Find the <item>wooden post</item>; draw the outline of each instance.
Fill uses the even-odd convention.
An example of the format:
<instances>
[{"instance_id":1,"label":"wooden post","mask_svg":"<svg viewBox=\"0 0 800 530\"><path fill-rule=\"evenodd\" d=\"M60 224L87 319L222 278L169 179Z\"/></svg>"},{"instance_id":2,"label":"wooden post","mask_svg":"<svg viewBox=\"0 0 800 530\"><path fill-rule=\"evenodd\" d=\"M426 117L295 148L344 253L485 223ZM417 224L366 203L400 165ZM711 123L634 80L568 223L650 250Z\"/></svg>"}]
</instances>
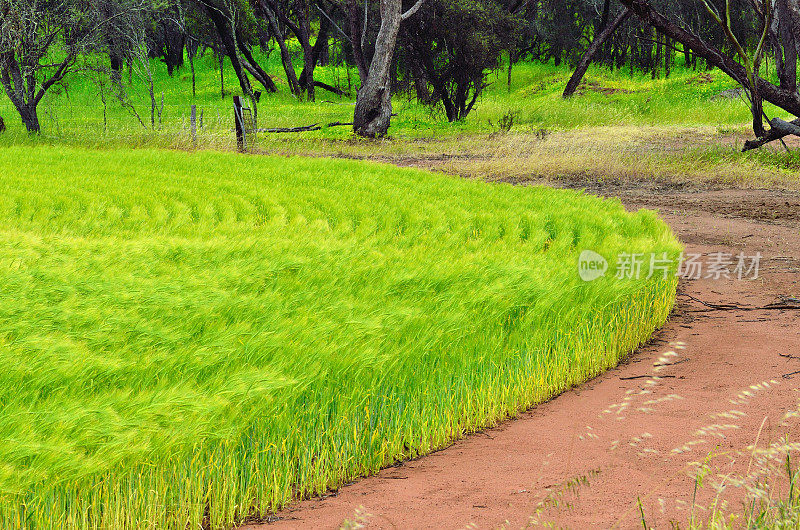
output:
<instances>
[{"instance_id":1,"label":"wooden post","mask_svg":"<svg viewBox=\"0 0 800 530\"><path fill-rule=\"evenodd\" d=\"M191 105L191 114L190 121L192 141L194 147L197 147L197 109L196 105Z\"/></svg>"},{"instance_id":2,"label":"wooden post","mask_svg":"<svg viewBox=\"0 0 800 530\"><path fill-rule=\"evenodd\" d=\"M235 120L235 126L237 142L237 147L240 152L246 152L246 143L244 123L242 109L241 96L234 96L233 99L234 114Z\"/></svg>"}]
</instances>

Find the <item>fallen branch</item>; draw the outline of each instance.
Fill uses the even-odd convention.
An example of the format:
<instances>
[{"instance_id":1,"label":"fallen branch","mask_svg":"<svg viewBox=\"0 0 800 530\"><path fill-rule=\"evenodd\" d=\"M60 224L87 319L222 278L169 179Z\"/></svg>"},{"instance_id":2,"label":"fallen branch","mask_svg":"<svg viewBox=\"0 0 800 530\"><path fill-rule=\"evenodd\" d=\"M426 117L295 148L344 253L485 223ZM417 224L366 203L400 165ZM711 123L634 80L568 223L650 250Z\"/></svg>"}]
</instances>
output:
<instances>
[{"instance_id":1,"label":"fallen branch","mask_svg":"<svg viewBox=\"0 0 800 530\"><path fill-rule=\"evenodd\" d=\"M618 379L623 380L649 379L651 378L655 379L674 378L678 377L674 375L641 375L639 376L621 377Z\"/></svg>"},{"instance_id":2,"label":"fallen branch","mask_svg":"<svg viewBox=\"0 0 800 530\"><path fill-rule=\"evenodd\" d=\"M296 133L318 131L323 128L317 123L311 125L305 126L285 128L278 128L258 129L254 132L263 133ZM328 123L326 127L348 126L352 126L353 122L337 122Z\"/></svg>"},{"instance_id":3,"label":"fallen branch","mask_svg":"<svg viewBox=\"0 0 800 530\"><path fill-rule=\"evenodd\" d=\"M712 310L721 311L750 311L773 310L800 310L800 304L793 303L793 302L790 298L788 302L782 302L774 303L763 306L744 306L737 304L715 304L706 302L685 293L680 293L680 295L686 297L707 307Z\"/></svg>"},{"instance_id":4,"label":"fallen branch","mask_svg":"<svg viewBox=\"0 0 800 530\"><path fill-rule=\"evenodd\" d=\"M745 152L759 148L771 142L781 140L787 136L796 135L800 136L800 119L796 119L790 122L787 122L779 118L776 118L770 121L772 127L764 137L753 140L746 141L743 150Z\"/></svg>"},{"instance_id":5,"label":"fallen branch","mask_svg":"<svg viewBox=\"0 0 800 530\"><path fill-rule=\"evenodd\" d=\"M295 127L291 128L278 128L260 129L256 129L256 132L263 133L296 133L303 132L316 131L321 130L321 126L317 124L313 124L308 126Z\"/></svg>"}]
</instances>

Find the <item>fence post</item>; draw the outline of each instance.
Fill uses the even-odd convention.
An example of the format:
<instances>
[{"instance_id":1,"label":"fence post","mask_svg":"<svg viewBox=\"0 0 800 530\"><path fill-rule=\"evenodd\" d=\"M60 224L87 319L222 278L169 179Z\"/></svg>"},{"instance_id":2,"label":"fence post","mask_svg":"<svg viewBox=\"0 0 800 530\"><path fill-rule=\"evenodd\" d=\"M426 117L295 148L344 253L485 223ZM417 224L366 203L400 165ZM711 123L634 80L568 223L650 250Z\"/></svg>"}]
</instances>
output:
<instances>
[{"instance_id":1,"label":"fence post","mask_svg":"<svg viewBox=\"0 0 800 530\"><path fill-rule=\"evenodd\" d=\"M196 105L191 105L191 114L190 121L192 141L194 147L197 147L197 109Z\"/></svg>"},{"instance_id":2,"label":"fence post","mask_svg":"<svg viewBox=\"0 0 800 530\"><path fill-rule=\"evenodd\" d=\"M160 128L162 125L162 119L164 110L165 98L164 92L162 90L161 99L161 104L158 112L159 126Z\"/></svg>"},{"instance_id":3,"label":"fence post","mask_svg":"<svg viewBox=\"0 0 800 530\"><path fill-rule=\"evenodd\" d=\"M246 152L246 143L244 121L243 117L241 97L239 96L234 96L233 101L237 146L239 152Z\"/></svg>"}]
</instances>

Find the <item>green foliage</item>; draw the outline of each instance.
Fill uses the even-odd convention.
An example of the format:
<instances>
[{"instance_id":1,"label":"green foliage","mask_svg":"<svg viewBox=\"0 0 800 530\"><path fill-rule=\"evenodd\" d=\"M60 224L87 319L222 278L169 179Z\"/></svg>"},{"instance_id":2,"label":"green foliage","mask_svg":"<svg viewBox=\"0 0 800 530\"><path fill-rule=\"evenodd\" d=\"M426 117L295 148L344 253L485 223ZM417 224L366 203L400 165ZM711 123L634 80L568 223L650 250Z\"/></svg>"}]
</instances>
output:
<instances>
[{"instance_id":1,"label":"green foliage","mask_svg":"<svg viewBox=\"0 0 800 530\"><path fill-rule=\"evenodd\" d=\"M66 148L12 147L0 149L0 282L3 294L0 304L0 434L0 527L222 527L277 508L298 496L320 493L398 460L424 454L552 396L614 365L666 320L674 299L676 279L615 280L613 256L620 252L666 252L674 258L681 249L668 229L652 212L627 213L621 204L570 191L490 185L428 173L358 162L141 150L93 151ZM578 280L577 256L586 247L608 256L613 266L607 277L588 284Z\"/></svg>"},{"instance_id":2,"label":"green foliage","mask_svg":"<svg viewBox=\"0 0 800 530\"><path fill-rule=\"evenodd\" d=\"M415 16L414 22L403 26L399 43L399 52L402 63L411 76L421 76L434 87L432 101L442 103L449 121L460 121L467 117L484 88L486 74L499 66L503 50L507 48L513 38L515 25L515 19L493 0L431 0L426 7Z\"/></svg>"}]
</instances>

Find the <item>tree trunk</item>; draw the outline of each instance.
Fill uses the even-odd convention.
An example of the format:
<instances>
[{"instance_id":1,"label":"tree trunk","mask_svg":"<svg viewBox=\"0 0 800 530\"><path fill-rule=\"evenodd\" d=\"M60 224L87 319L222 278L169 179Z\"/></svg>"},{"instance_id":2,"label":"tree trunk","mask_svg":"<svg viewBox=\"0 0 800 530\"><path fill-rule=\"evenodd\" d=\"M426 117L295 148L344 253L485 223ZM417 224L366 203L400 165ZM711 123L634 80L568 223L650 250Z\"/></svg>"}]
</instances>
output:
<instances>
[{"instance_id":1,"label":"tree trunk","mask_svg":"<svg viewBox=\"0 0 800 530\"><path fill-rule=\"evenodd\" d=\"M599 35L604 32L610 22L611 8L611 0L605 0L604 3L599 26L596 27L594 35ZM605 43L603 43L598 51L600 55L599 60L604 63L607 59L607 56Z\"/></svg>"},{"instance_id":2,"label":"tree trunk","mask_svg":"<svg viewBox=\"0 0 800 530\"><path fill-rule=\"evenodd\" d=\"M297 29L297 36L302 48L304 64L302 73L299 79L300 86L306 91L308 101L315 101L315 87L313 74L316 66L316 59L314 56L314 49L311 44L311 34L309 6L306 0L297 0L295 6L298 20ZM324 33L325 30L321 28L320 33Z\"/></svg>"},{"instance_id":3,"label":"tree trunk","mask_svg":"<svg viewBox=\"0 0 800 530\"><path fill-rule=\"evenodd\" d=\"M236 36L233 28L229 22L228 18L223 13L213 6L206 6L205 11L213 23L225 49L225 53L230 59L244 95L248 97L252 98L253 94L251 86L239 56Z\"/></svg>"},{"instance_id":4,"label":"tree trunk","mask_svg":"<svg viewBox=\"0 0 800 530\"><path fill-rule=\"evenodd\" d=\"M122 70L124 63L123 58L120 53L113 49L109 53L111 72L111 78L113 82L118 83L121 81Z\"/></svg>"},{"instance_id":5,"label":"tree trunk","mask_svg":"<svg viewBox=\"0 0 800 530\"><path fill-rule=\"evenodd\" d=\"M220 77L220 84L221 98L224 99L226 95L225 89L224 72L224 54L220 53L219 57Z\"/></svg>"},{"instance_id":6,"label":"tree trunk","mask_svg":"<svg viewBox=\"0 0 800 530\"><path fill-rule=\"evenodd\" d=\"M786 5L789 16L788 20L790 29L795 37L796 50L800 54L800 0L786 0Z\"/></svg>"},{"instance_id":7,"label":"tree trunk","mask_svg":"<svg viewBox=\"0 0 800 530\"><path fill-rule=\"evenodd\" d=\"M274 13L270 8L265 6L264 10L269 22L270 28L279 47L283 67L286 74L289 87L291 93L296 96L301 95L301 90L296 72L294 68L290 52L286 44L284 36Z\"/></svg>"},{"instance_id":8,"label":"tree trunk","mask_svg":"<svg viewBox=\"0 0 800 530\"><path fill-rule=\"evenodd\" d=\"M37 106L34 104L30 104L19 109L22 121L25 126L28 133L33 134L39 133L41 129L38 114Z\"/></svg>"},{"instance_id":9,"label":"tree trunk","mask_svg":"<svg viewBox=\"0 0 800 530\"><path fill-rule=\"evenodd\" d=\"M179 69L184 65L184 51L186 40L185 34L178 28L172 28L165 25L164 30L165 41L164 58L168 71L170 77ZM170 27L173 24L169 23Z\"/></svg>"},{"instance_id":10,"label":"tree trunk","mask_svg":"<svg viewBox=\"0 0 800 530\"><path fill-rule=\"evenodd\" d=\"M299 80L300 86L308 91L310 100L314 94L313 90L316 86L329 90L333 88L328 84L316 82L314 78L314 72L317 66L321 62L323 50L327 49L329 24L324 17L320 21L320 27L315 44L310 49L310 39L307 38L303 46L304 54L304 67ZM305 26L301 26L301 31L307 31L302 29ZM332 92L338 92L334 88Z\"/></svg>"},{"instance_id":11,"label":"tree trunk","mask_svg":"<svg viewBox=\"0 0 800 530\"><path fill-rule=\"evenodd\" d=\"M779 71L780 77L780 87L793 92L797 92L797 76L798 44L797 40L800 36L795 34L792 21L792 15L787 0L778 0L776 7L778 22L778 31L780 43L783 47L783 56L782 67ZM780 50L776 50L776 62L780 55Z\"/></svg>"},{"instance_id":12,"label":"tree trunk","mask_svg":"<svg viewBox=\"0 0 800 530\"><path fill-rule=\"evenodd\" d=\"M196 98L196 72L194 62L194 55L190 54L189 57L190 66L192 79L192 92L193 98Z\"/></svg>"},{"instance_id":13,"label":"tree trunk","mask_svg":"<svg viewBox=\"0 0 800 530\"><path fill-rule=\"evenodd\" d=\"M663 41L664 37L662 36L660 32L656 31L656 54L654 62L653 61L652 79L659 79L659 68L660 70L663 54L663 48L664 50Z\"/></svg>"},{"instance_id":14,"label":"tree trunk","mask_svg":"<svg viewBox=\"0 0 800 530\"><path fill-rule=\"evenodd\" d=\"M277 87L272 79L266 71L258 64L253 56L251 51L241 38L237 38L237 45L243 57L241 60L243 66L264 88L267 92L274 93L278 91Z\"/></svg>"},{"instance_id":15,"label":"tree trunk","mask_svg":"<svg viewBox=\"0 0 800 530\"><path fill-rule=\"evenodd\" d=\"M401 15L402 4L401 0L380 0L381 24L375 43L375 51L365 82L358 93L354 117L354 132L360 136L370 138L384 137L388 131L392 112L391 95L391 68L401 22Z\"/></svg>"},{"instance_id":16,"label":"tree trunk","mask_svg":"<svg viewBox=\"0 0 800 530\"><path fill-rule=\"evenodd\" d=\"M359 5L358 0L349 0L347 5L350 30L350 41L353 52L354 60L358 69L360 79L363 86L366 82L369 68L365 59L361 42L362 29L361 12Z\"/></svg>"},{"instance_id":17,"label":"tree trunk","mask_svg":"<svg viewBox=\"0 0 800 530\"><path fill-rule=\"evenodd\" d=\"M626 8L621 14L617 16L613 22L605 28L601 34L597 36L584 54L566 87L562 97L566 99L572 96L575 92L580 84L595 56L609 37L632 15L631 11Z\"/></svg>"}]
</instances>

